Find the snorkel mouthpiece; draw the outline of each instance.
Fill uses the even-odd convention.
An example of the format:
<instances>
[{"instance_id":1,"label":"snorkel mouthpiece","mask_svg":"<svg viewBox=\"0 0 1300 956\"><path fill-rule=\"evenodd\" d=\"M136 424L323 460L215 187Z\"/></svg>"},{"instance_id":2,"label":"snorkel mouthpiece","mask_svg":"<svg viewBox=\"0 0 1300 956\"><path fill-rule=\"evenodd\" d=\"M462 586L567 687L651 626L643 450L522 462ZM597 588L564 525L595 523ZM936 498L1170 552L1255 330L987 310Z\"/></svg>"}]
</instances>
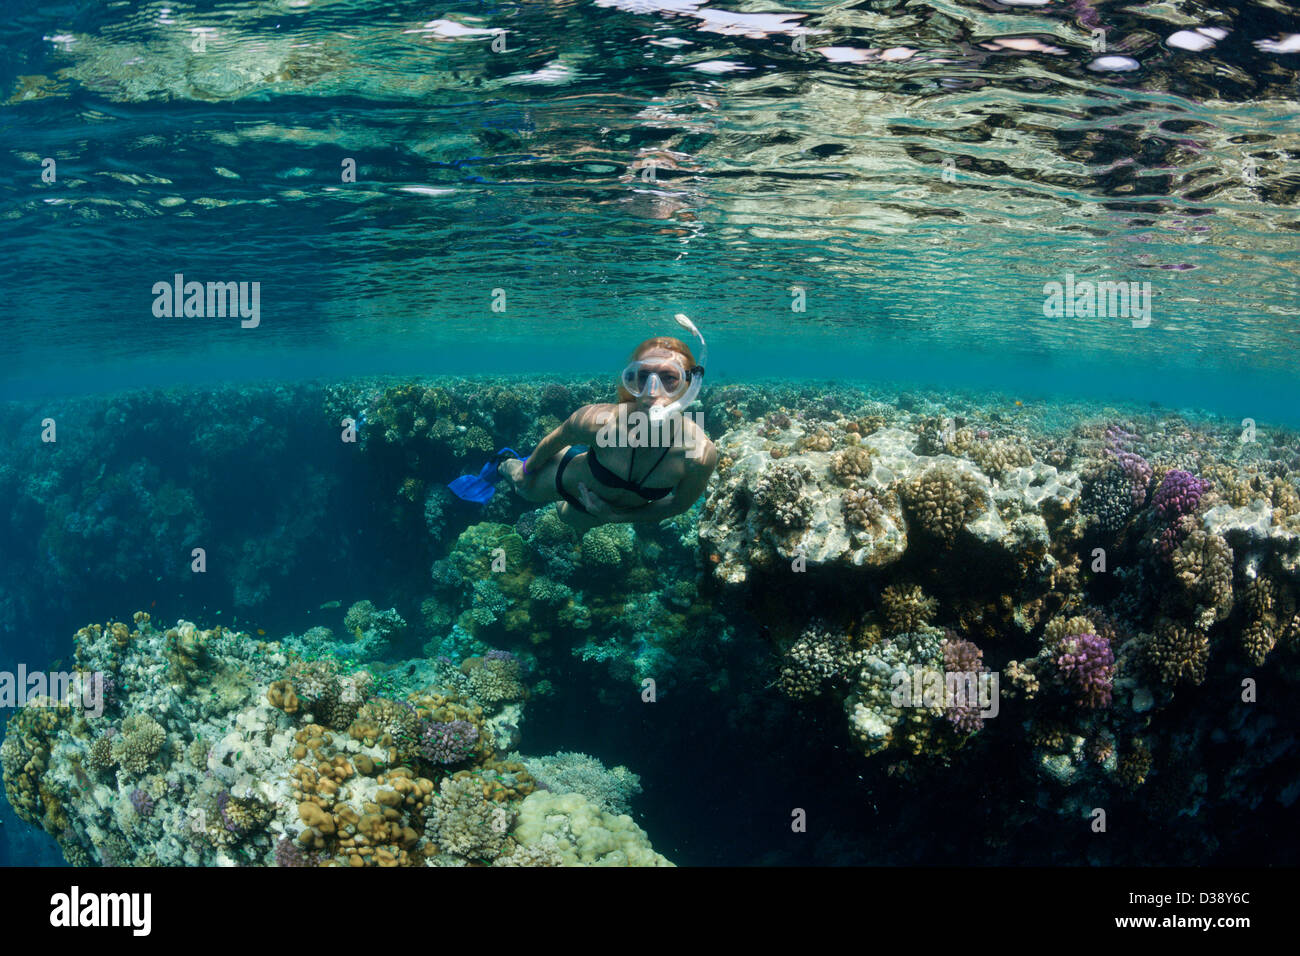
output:
<instances>
[{"instance_id":1,"label":"snorkel mouthpiece","mask_svg":"<svg viewBox=\"0 0 1300 956\"><path fill-rule=\"evenodd\" d=\"M687 408L696 398L701 390L708 357L707 343L695 324L684 314L679 313L674 316L676 322L691 333L699 341L700 349L696 367L686 370L690 380L688 388L675 401L663 406L652 406L648 413L652 421L659 421L670 415L679 413Z\"/></svg>"}]
</instances>

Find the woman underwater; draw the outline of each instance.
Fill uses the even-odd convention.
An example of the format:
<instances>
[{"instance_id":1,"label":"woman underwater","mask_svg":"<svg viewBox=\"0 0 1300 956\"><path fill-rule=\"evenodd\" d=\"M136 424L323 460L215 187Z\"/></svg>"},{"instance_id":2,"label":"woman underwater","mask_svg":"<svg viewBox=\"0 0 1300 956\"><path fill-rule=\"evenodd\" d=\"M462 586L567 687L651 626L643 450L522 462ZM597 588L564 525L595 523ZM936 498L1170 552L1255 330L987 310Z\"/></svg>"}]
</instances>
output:
<instances>
[{"instance_id":1,"label":"woman underwater","mask_svg":"<svg viewBox=\"0 0 1300 956\"><path fill-rule=\"evenodd\" d=\"M542 440L524 462L515 457L500 464L499 471L511 479L517 493L530 502L558 501L558 516L581 533L600 524L626 522L657 522L687 511L704 492L717 461L717 450L699 425L684 413L701 388L708 346L688 317L678 314L675 319L699 339L702 349L698 365L684 341L670 337L655 337L642 342L633 353L621 377L617 402L582 406Z\"/></svg>"}]
</instances>

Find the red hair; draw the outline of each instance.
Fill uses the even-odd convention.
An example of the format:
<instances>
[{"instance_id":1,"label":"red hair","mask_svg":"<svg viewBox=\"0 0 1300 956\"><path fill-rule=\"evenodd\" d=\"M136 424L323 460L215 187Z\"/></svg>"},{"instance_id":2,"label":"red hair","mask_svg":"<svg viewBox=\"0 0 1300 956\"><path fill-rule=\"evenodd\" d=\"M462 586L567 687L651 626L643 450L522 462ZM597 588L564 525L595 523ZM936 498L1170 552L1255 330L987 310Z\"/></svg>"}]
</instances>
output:
<instances>
[{"instance_id":1,"label":"red hair","mask_svg":"<svg viewBox=\"0 0 1300 956\"><path fill-rule=\"evenodd\" d=\"M655 337L643 341L633 352L627 360L627 364L637 361L650 351L659 350L671 351L679 357L687 373L698 364L685 342L673 337ZM618 388L618 402L623 403L636 401L635 397L627 391L620 380Z\"/></svg>"}]
</instances>

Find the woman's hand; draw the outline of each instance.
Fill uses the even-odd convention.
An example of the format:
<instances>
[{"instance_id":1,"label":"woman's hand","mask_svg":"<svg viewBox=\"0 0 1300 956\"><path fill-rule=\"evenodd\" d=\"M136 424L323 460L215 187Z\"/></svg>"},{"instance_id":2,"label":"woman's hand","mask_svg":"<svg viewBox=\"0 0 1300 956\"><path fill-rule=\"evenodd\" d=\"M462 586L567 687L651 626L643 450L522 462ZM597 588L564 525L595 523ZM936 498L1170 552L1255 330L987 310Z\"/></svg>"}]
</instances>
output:
<instances>
[{"instance_id":1,"label":"woman's hand","mask_svg":"<svg viewBox=\"0 0 1300 956\"><path fill-rule=\"evenodd\" d=\"M603 499L591 492L584 483L580 482L578 486L579 499L590 514L606 521L617 520L621 516L620 512Z\"/></svg>"}]
</instances>

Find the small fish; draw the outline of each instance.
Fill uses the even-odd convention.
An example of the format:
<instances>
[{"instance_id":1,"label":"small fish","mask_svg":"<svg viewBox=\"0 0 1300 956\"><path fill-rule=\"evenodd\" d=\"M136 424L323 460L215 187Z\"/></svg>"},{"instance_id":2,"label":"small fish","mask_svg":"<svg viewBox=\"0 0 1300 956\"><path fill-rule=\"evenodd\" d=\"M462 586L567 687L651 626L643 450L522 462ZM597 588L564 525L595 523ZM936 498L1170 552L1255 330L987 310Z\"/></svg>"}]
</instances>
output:
<instances>
[{"instance_id":1,"label":"small fish","mask_svg":"<svg viewBox=\"0 0 1300 956\"><path fill-rule=\"evenodd\" d=\"M1023 402L1019 400L1015 400L1015 402L1014 403L1016 407L1023 407Z\"/></svg>"},{"instance_id":2,"label":"small fish","mask_svg":"<svg viewBox=\"0 0 1300 956\"><path fill-rule=\"evenodd\" d=\"M341 608L341 600L334 600L320 605L320 610L333 609Z\"/></svg>"},{"instance_id":3,"label":"small fish","mask_svg":"<svg viewBox=\"0 0 1300 956\"><path fill-rule=\"evenodd\" d=\"M257 630L257 634L260 636L264 636L266 633L265 629L259 628Z\"/></svg>"}]
</instances>

